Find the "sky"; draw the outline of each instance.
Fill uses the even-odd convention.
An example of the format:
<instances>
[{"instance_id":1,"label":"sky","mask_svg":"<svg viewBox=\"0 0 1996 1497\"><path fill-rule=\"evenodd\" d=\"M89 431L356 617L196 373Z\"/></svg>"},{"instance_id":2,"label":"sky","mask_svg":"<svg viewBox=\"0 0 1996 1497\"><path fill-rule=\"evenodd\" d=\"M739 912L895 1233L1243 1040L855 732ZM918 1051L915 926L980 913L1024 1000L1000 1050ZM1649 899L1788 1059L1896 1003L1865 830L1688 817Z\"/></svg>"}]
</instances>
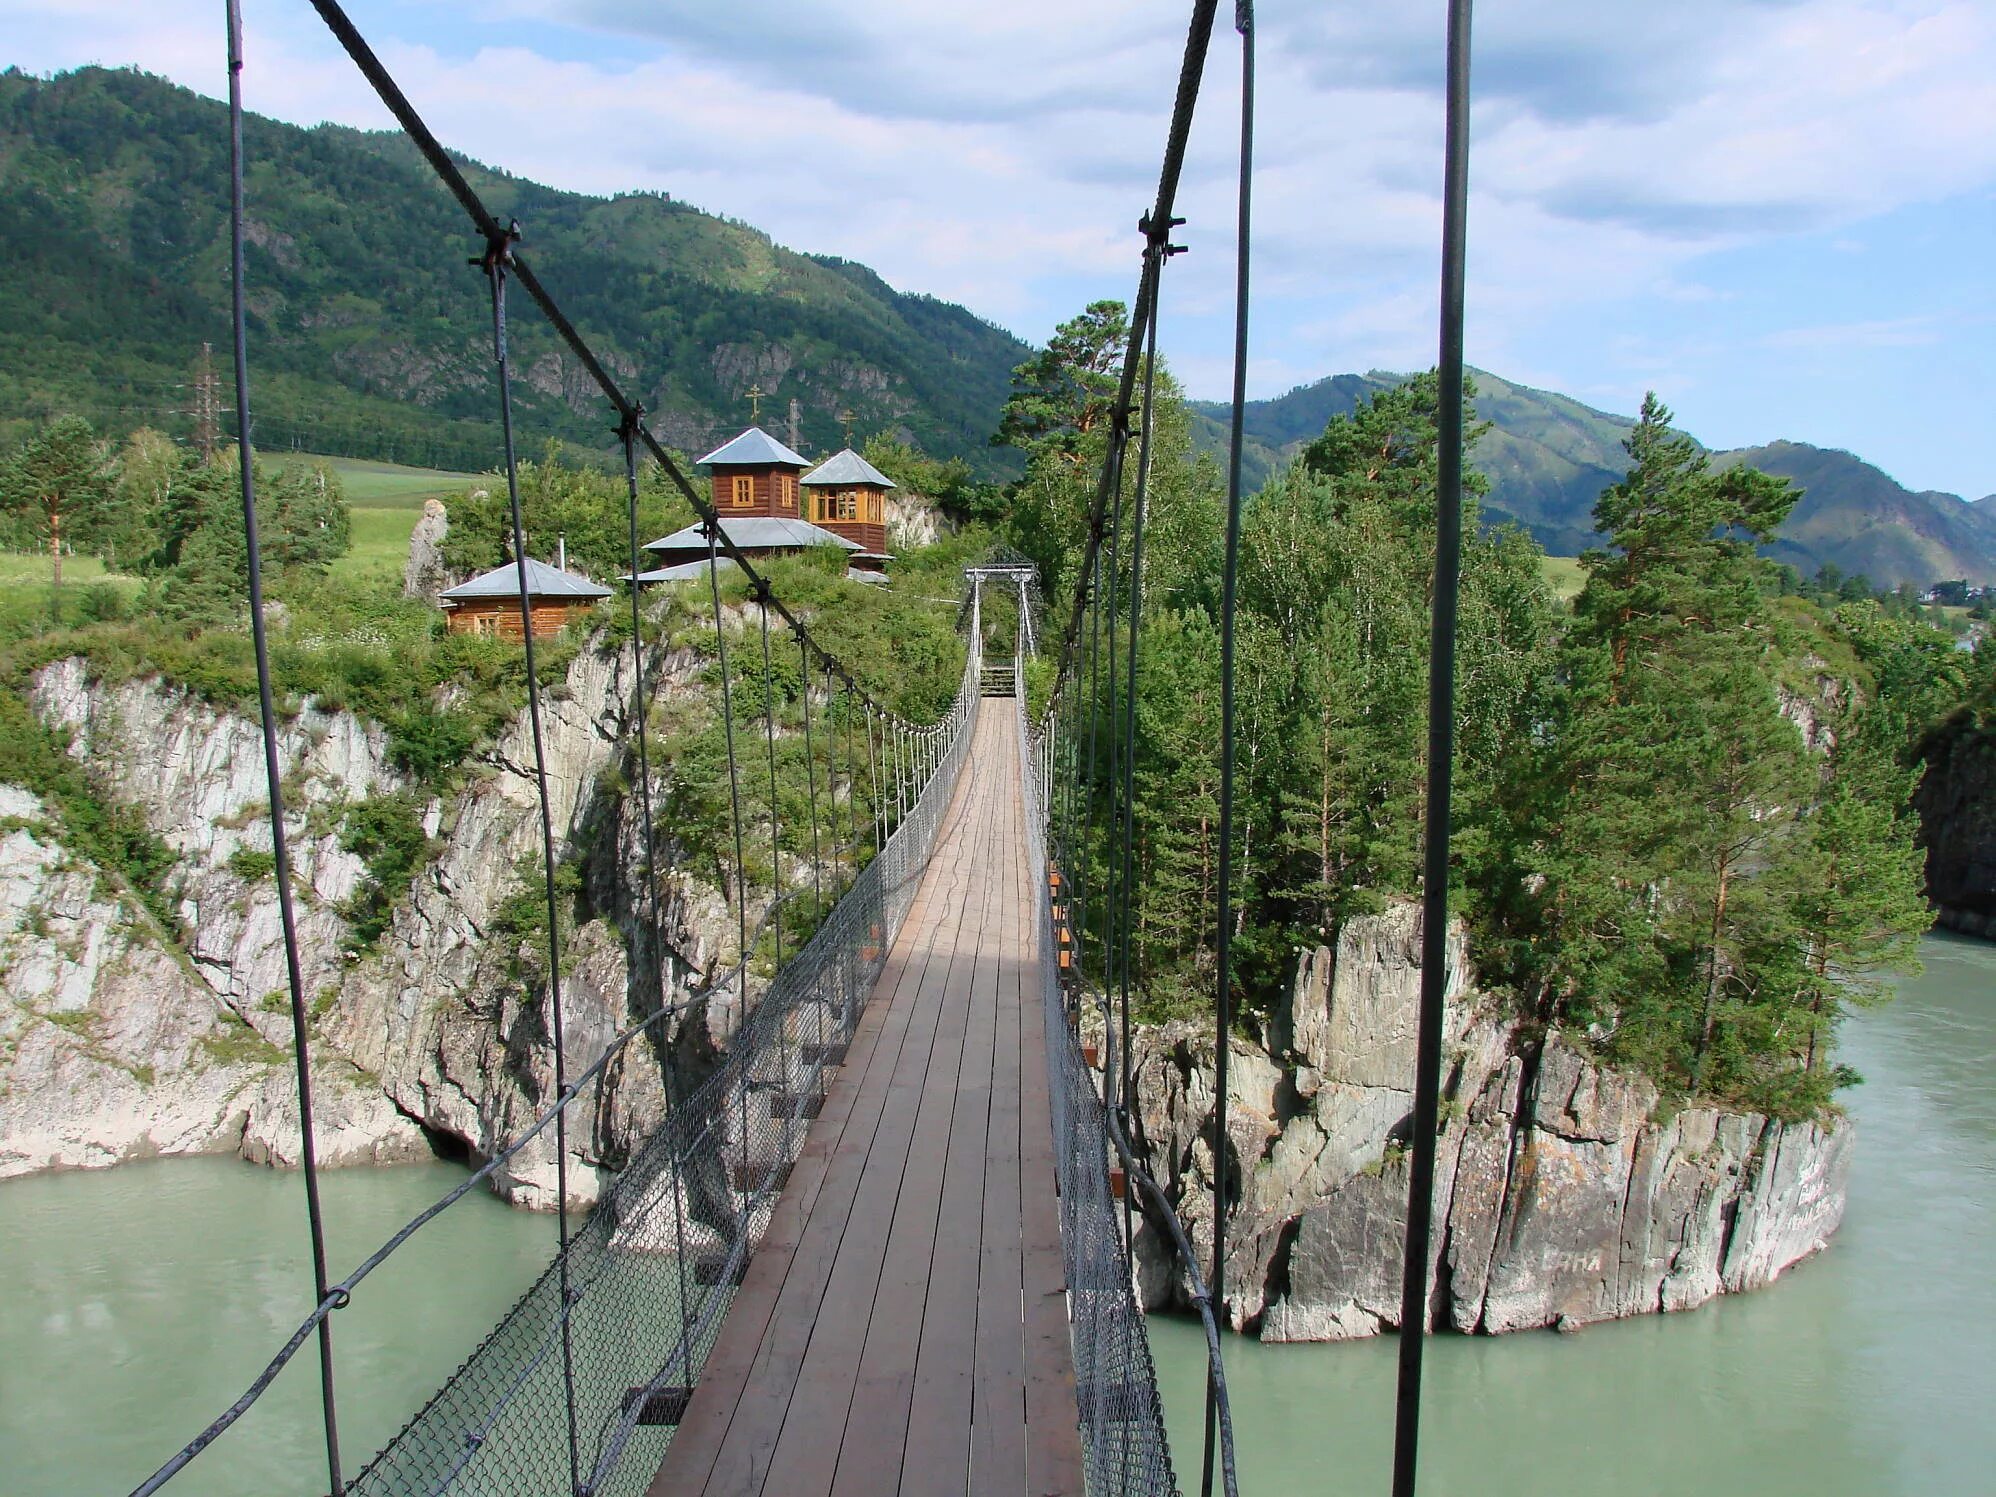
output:
<instances>
[{"instance_id":1,"label":"sky","mask_svg":"<svg viewBox=\"0 0 1996 1497\"><path fill-rule=\"evenodd\" d=\"M1482 0L1475 14L1467 342L1472 364L1624 414L1654 388L1700 441L1727 448L1783 438L1854 450L1914 489L1996 493L1996 0ZM350 0L349 12L446 144L519 175L580 192L653 190L760 227L784 245L870 264L897 288L954 300L1035 343L1092 299L1132 295L1141 247L1135 222L1153 197L1190 6L1146 0L546 0ZM1266 0L1258 8L1250 395L1267 397L1331 373L1433 365L1439 260L1444 4ZM1240 50L1224 3L1199 102L1180 202L1188 251L1169 265L1160 344L1192 395L1220 399L1230 386ZM0 0L0 62L41 73L92 63L139 66L216 97L227 87L216 0ZM387 127L389 119L305 0L245 0L248 106L287 121Z\"/></svg>"}]
</instances>

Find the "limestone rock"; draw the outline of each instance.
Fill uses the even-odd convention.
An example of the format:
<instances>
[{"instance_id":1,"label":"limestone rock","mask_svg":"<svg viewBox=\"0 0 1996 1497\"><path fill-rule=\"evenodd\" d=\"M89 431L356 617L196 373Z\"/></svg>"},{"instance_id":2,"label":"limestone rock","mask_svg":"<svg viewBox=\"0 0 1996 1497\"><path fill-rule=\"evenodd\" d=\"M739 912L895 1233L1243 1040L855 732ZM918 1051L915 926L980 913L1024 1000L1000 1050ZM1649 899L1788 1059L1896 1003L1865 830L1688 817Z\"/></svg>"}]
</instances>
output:
<instances>
[{"instance_id":1,"label":"limestone rock","mask_svg":"<svg viewBox=\"0 0 1996 1497\"><path fill-rule=\"evenodd\" d=\"M1596 1063L1574 1038L1555 1033L1534 1046L1473 988L1462 931L1450 935L1443 1116L1438 1142L1429 1324L1468 1332L1566 1326L1700 1304L1717 1294L1761 1286L1827 1242L1840 1220L1854 1130L1692 1107L1660 1120L1654 1085ZM1421 950L1419 909L1408 904L1345 923L1334 946L1302 953L1288 1005L1272 1016L1267 1051L1236 1039L1230 1066L1228 1306L1234 1326L1273 1340L1345 1339L1398 1324L1407 1174L1403 1143L1411 1109ZM1137 1044L1138 1114L1151 1165L1202 1253L1212 1244L1212 1039L1178 1023L1142 1033ZM1153 1306L1186 1298L1170 1271L1160 1233L1140 1234L1139 1282Z\"/></svg>"},{"instance_id":2,"label":"limestone rock","mask_svg":"<svg viewBox=\"0 0 1996 1497\"><path fill-rule=\"evenodd\" d=\"M448 531L447 509L442 501L433 498L426 501L420 518L412 530L404 579L404 597L421 600L433 607L438 606L439 596L449 580L442 553L442 544Z\"/></svg>"}]
</instances>

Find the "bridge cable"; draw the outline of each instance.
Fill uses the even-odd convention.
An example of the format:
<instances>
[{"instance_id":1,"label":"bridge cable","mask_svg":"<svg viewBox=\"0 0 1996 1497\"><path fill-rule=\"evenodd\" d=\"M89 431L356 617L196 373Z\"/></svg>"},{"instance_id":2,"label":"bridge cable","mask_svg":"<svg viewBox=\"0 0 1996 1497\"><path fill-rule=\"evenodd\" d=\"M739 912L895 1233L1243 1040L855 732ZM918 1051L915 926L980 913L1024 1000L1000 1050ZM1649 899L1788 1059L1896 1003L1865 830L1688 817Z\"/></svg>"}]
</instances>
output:
<instances>
[{"instance_id":1,"label":"bridge cable","mask_svg":"<svg viewBox=\"0 0 1996 1497\"><path fill-rule=\"evenodd\" d=\"M281 930L285 954L301 1133L301 1160L316 1301L323 1306L329 1298L327 1257L320 1195L309 1027L292 891L292 868L285 818L283 779L277 744L276 717L265 613L250 416L246 318L245 193L244 124L241 77L244 64L240 0L227 0L226 14L229 84L231 208L231 313L241 501L246 544L248 601L257 678L260 722ZM318 1328L322 1418L330 1492L337 1494L343 1486L330 1318L320 1318Z\"/></svg>"},{"instance_id":2,"label":"bridge cable","mask_svg":"<svg viewBox=\"0 0 1996 1497\"><path fill-rule=\"evenodd\" d=\"M1422 1364L1429 1306L1429 1270L1447 973L1455 657L1460 562L1463 461L1464 322L1470 107L1471 0L1451 0L1448 9L1445 162L1439 344L1437 533L1430 648L1421 985L1407 1223L1404 1246L1392 1493L1397 1497L1413 1497L1416 1491Z\"/></svg>"},{"instance_id":3,"label":"bridge cable","mask_svg":"<svg viewBox=\"0 0 1996 1497\"><path fill-rule=\"evenodd\" d=\"M488 242L484 255L475 261L488 279L514 567L517 584L541 834L554 1078L557 1096L566 1093L565 1041L555 840L546 759L530 584L511 405L506 290L511 245L518 237L517 226L511 224ZM575 1299L571 1281L569 1208L567 1111L564 1106L556 1115L556 1176L563 1376L571 1492L580 1491L581 1479L575 1391L572 1316Z\"/></svg>"},{"instance_id":4,"label":"bridge cable","mask_svg":"<svg viewBox=\"0 0 1996 1497\"><path fill-rule=\"evenodd\" d=\"M721 688L721 702L728 775L732 833L735 855L735 895L738 935L736 1034L740 1034L748 1025L747 983L750 953L747 906L748 892L731 682L719 583L717 541L720 526L716 521L707 527L709 547L709 576ZM747 1085L748 1066L743 1065L740 1090L741 1154L741 1181L746 1185L749 1169ZM737 1252L745 1241L750 1227L748 1197L736 1211Z\"/></svg>"},{"instance_id":5,"label":"bridge cable","mask_svg":"<svg viewBox=\"0 0 1996 1497\"><path fill-rule=\"evenodd\" d=\"M1156 224L1166 233L1179 222L1173 216L1187 143L1219 0L1195 0L1154 205L1141 223L1147 233ZM1084 542L1084 556L1062 641L1054 689L1057 693L1066 675L1065 667L1079 637L1080 623L1087 600L1086 579L1105 532L1112 484L1120 484L1120 465L1105 464L1090 511ZM1133 321L1127 340L1117 396L1110 412L1110 445L1113 453L1127 436L1140 359L1142 327ZM1146 258L1136 300L1139 307L1149 300L1151 284L1162 268L1158 262Z\"/></svg>"},{"instance_id":6,"label":"bridge cable","mask_svg":"<svg viewBox=\"0 0 1996 1497\"><path fill-rule=\"evenodd\" d=\"M800 633L798 640L800 659L800 699L802 711L808 802L811 830L813 895L818 915L822 914L824 897L817 794L817 763L813 738L810 703L811 677L807 646Z\"/></svg>"},{"instance_id":7,"label":"bridge cable","mask_svg":"<svg viewBox=\"0 0 1996 1497\"><path fill-rule=\"evenodd\" d=\"M1140 409L1138 463L1132 504L1127 657L1124 679L1120 846L1120 903L1122 907L1118 959L1121 1011L1121 1105L1127 1129L1135 1114L1132 1003L1132 966L1137 904L1135 880L1135 767L1137 720L1137 676L1141 627L1143 548L1150 473L1153 453L1158 305L1157 279L1153 278L1150 304L1140 312L1146 324L1146 345ZM1134 1262L1134 1192L1125 1185L1123 1209L1126 1252ZM1169 244L1158 243L1148 252L1160 258L1170 254Z\"/></svg>"},{"instance_id":8,"label":"bridge cable","mask_svg":"<svg viewBox=\"0 0 1996 1497\"><path fill-rule=\"evenodd\" d=\"M769 803L772 889L770 909L773 943L772 973L783 967L783 936L782 913L784 903L779 795L776 755L773 676L769 623L770 610L766 598L758 593L763 671L763 711L769 781ZM777 1015L777 1041L779 1073L782 1078L783 1095L792 1097L793 1071L790 1058L790 1027L787 1014ZM788 1160L794 1102L786 1103L780 1120L781 1160ZM773 1180L778 1167L774 1165L769 1179Z\"/></svg>"},{"instance_id":9,"label":"bridge cable","mask_svg":"<svg viewBox=\"0 0 1996 1497\"><path fill-rule=\"evenodd\" d=\"M1229 1054L1232 1019L1233 868L1232 847L1236 765L1236 618L1250 297L1251 205L1255 80L1253 0L1236 0L1236 26L1242 49L1240 148L1237 189L1236 298L1221 613L1221 749L1218 842L1215 1014L1215 1064L1213 1248L1208 1286L1218 1316L1227 1317L1225 1285L1226 1219L1229 1202L1228 1127ZM1201 1497L1212 1497L1219 1375L1209 1366L1205 1401Z\"/></svg>"},{"instance_id":10,"label":"bridge cable","mask_svg":"<svg viewBox=\"0 0 1996 1497\"><path fill-rule=\"evenodd\" d=\"M639 798L646 884L661 1009L672 991L673 959L691 968L665 937L656 842L648 722L652 702L646 674L641 588L636 579L643 566L638 527L639 489L636 426L643 413L641 406L632 418L620 422L617 431L624 455L627 486L627 531L632 581L630 592L634 666L635 728L639 762ZM689 1366L692 1317L687 1270L684 1209L675 1204L674 1215L678 1302L681 1326L678 1354L681 1367ZM669 1110L683 1098L670 1035L661 1037L659 1047L665 1074ZM676 1158L674 1188L678 1191Z\"/></svg>"},{"instance_id":11,"label":"bridge cable","mask_svg":"<svg viewBox=\"0 0 1996 1497\"><path fill-rule=\"evenodd\" d=\"M510 234L517 241L517 223L500 224L336 0L310 0L316 10L418 150L487 243ZM710 500L688 480L677 459L638 418L641 404L626 394L517 250L508 259L508 273L538 306L554 333L565 343L621 419L633 419L637 438L703 523L714 524L721 518ZM746 552L723 529L718 545L753 585L767 585ZM871 702L872 698L837 658L811 635L811 648L836 668L850 688ZM770 603L787 623L803 629L803 622L771 592Z\"/></svg>"}]
</instances>

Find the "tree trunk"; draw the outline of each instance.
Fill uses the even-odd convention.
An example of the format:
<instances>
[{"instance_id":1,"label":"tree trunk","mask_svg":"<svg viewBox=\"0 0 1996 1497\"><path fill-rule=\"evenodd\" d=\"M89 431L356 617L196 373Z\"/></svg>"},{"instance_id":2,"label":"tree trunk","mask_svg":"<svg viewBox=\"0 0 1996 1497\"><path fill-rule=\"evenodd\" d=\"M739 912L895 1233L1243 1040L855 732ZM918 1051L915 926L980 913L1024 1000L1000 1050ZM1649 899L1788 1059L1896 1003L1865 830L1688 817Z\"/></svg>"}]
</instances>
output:
<instances>
[{"instance_id":1,"label":"tree trunk","mask_svg":"<svg viewBox=\"0 0 1996 1497\"><path fill-rule=\"evenodd\" d=\"M61 514L59 508L51 507L49 514L50 520L50 539L52 563L52 585L59 589L62 583L61 528Z\"/></svg>"}]
</instances>

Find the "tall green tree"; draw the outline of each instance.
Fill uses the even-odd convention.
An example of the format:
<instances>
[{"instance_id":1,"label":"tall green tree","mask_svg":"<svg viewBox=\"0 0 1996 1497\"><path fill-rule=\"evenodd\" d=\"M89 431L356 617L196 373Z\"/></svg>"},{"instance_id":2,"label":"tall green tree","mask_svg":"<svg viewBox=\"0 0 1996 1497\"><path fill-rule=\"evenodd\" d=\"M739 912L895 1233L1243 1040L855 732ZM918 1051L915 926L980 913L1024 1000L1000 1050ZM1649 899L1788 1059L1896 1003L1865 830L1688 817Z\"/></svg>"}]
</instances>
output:
<instances>
[{"instance_id":1,"label":"tall green tree","mask_svg":"<svg viewBox=\"0 0 1996 1497\"><path fill-rule=\"evenodd\" d=\"M0 506L24 520L35 540L50 552L52 585L60 589L64 545L88 545L110 490L109 464L90 424L79 416L62 416L27 438L0 472Z\"/></svg>"}]
</instances>

